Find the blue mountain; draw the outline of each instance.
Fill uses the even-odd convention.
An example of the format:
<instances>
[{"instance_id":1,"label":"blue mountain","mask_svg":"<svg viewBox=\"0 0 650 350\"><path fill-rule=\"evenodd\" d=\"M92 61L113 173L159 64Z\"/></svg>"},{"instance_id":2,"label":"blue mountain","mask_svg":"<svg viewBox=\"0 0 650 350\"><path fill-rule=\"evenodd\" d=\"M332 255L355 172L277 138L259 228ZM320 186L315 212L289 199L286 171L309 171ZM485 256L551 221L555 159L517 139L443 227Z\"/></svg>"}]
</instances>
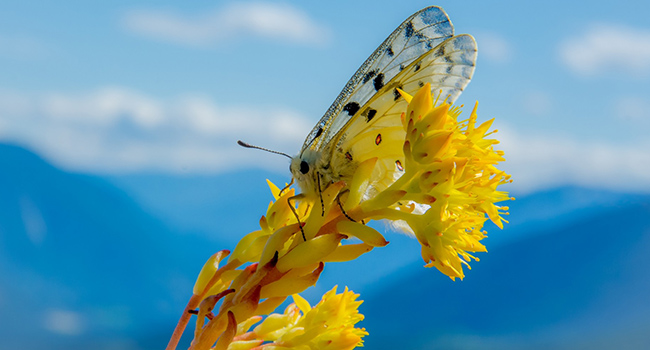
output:
<instances>
[{"instance_id":1,"label":"blue mountain","mask_svg":"<svg viewBox=\"0 0 650 350\"><path fill-rule=\"evenodd\" d=\"M512 211L523 209L518 214L530 221L527 225L522 222L510 229L523 236L490 247L488 254L482 254L480 262L474 262L464 281L453 282L433 270L422 269L421 264L414 264L387 278L387 283L366 295L362 310L366 317L364 324L370 332L366 346L371 349L588 349L650 349L650 273L647 268L650 264L650 197L641 195L623 195L598 191L570 188L537 194L524 199L519 207L513 201Z\"/></svg>"},{"instance_id":2,"label":"blue mountain","mask_svg":"<svg viewBox=\"0 0 650 350\"><path fill-rule=\"evenodd\" d=\"M251 231L259 228L258 223L261 215L265 214L269 203L273 198L265 179L270 179L278 186L282 186L291 178L268 172L258 171L243 171L216 175L192 175L142 174L116 175L104 177L107 181L130 195L148 213L162 220L172 229L179 232L194 234L210 238L219 237L220 241L227 243L229 247L234 247L241 237Z\"/></svg>"},{"instance_id":3,"label":"blue mountain","mask_svg":"<svg viewBox=\"0 0 650 350\"><path fill-rule=\"evenodd\" d=\"M213 176L188 176L153 174L124 175L107 177L110 183L128 193L149 213L162 221L173 230L218 238L227 244L224 248L233 247L243 235L258 228L258 219L266 210L268 203L272 198L264 180L268 178L279 185L289 180L289 173L281 174L259 171L244 171ZM621 193L598 189L574 187L560 187L523 196L513 193L517 200L504 203L510 207L509 223L503 231L488 222L489 237L485 242L489 250L496 246L560 229L578 220L600 215L627 203L643 201L646 195ZM419 245L416 240L401 234L390 232L386 225L379 223L374 225L391 243L386 247L377 249L352 262L331 265L324 271L319 284L305 293L310 301L317 302L322 294L335 284L346 285L361 293L374 289L388 278L386 275L399 270L410 264L420 264ZM379 262L382 266L381 271L373 267Z\"/></svg>"},{"instance_id":4,"label":"blue mountain","mask_svg":"<svg viewBox=\"0 0 650 350\"><path fill-rule=\"evenodd\" d=\"M144 212L132 198L106 181L92 176L68 173L55 168L36 155L16 146L0 145L0 161L3 169L0 173L0 315L0 349L87 348L87 344L135 344L145 334L163 329L169 334L190 293L197 272L208 257L223 246L221 242L173 232L164 223ZM164 346L165 339L159 339L157 348Z\"/></svg>"}]
</instances>

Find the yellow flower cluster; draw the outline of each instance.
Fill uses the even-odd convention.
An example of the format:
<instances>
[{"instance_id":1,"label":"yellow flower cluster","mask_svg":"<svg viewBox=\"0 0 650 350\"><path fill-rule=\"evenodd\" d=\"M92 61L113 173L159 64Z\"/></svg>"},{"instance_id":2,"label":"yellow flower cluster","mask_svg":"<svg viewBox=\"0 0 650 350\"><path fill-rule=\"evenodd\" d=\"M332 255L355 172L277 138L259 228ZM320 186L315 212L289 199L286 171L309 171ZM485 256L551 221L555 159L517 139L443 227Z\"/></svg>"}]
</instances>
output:
<instances>
[{"instance_id":1,"label":"yellow flower cluster","mask_svg":"<svg viewBox=\"0 0 650 350\"><path fill-rule=\"evenodd\" d=\"M353 327L364 318L358 311L358 307L362 302L355 299L359 296L353 293L346 288L343 293L337 294L335 287L325 294L319 304L312 308L306 300L296 294L293 295L294 303L288 306L283 314L271 314L252 331L244 333L242 331L259 321L261 317L254 318L238 327L238 335L234 339L228 349L233 350L293 350L308 349L341 350L352 349L362 344L362 337L368 334L365 330Z\"/></svg>"},{"instance_id":2,"label":"yellow flower cluster","mask_svg":"<svg viewBox=\"0 0 650 350\"><path fill-rule=\"evenodd\" d=\"M476 126L477 115L475 106L468 120L463 122L458 121L460 110L444 103L436 107L427 84L413 96L400 92L409 103L406 113L401 115L406 136L403 148L405 160L404 173L387 191L402 190L406 192L402 199L410 199L409 205L393 206L380 211L385 218L403 220L422 245L422 256L428 267L435 267L451 278L464 277L461 263L467 264L473 256L467 252L486 252L486 247L479 242L487 235L482 229L484 223L489 217L498 227L503 228L502 215L509 207L499 207L494 203L511 199L506 192L496 190L497 186L510 182L510 176L494 166L504 160L502 151L494 151L493 146L499 141L486 138L493 119Z\"/></svg>"},{"instance_id":3,"label":"yellow flower cluster","mask_svg":"<svg viewBox=\"0 0 650 350\"><path fill-rule=\"evenodd\" d=\"M503 160L503 153L492 148L499 141L488 139L491 120L476 127L476 107L467 120L458 122L460 111L444 103L436 107L428 83L413 96L400 92L410 105L402 115L403 132L394 134L392 142L403 145L403 156L398 164L403 173L396 181L368 198L369 189L378 158L372 158L359 163L349 183L341 181L328 185L316 200L297 196L291 188L281 190L269 182L275 201L270 203L266 215L260 219L260 229L246 235L232 252L221 251L210 258L200 273L191 298L167 349L174 349L191 315L197 314L196 328L191 350L224 349L351 349L359 345L366 331L353 326L364 317L356 311L360 303L355 300L357 296L346 290L340 295L334 290L327 293L319 305L313 308L296 294L315 284L326 263L352 260L373 249L388 244L382 234L365 224L369 221L385 219L398 222L404 229L414 234L422 246L421 253L427 267L435 267L451 278L464 278L462 266L474 258L470 253L485 251L483 225L488 218L501 228L505 208L494 203L510 199L506 192L498 191L496 186L510 182L510 176L494 167ZM282 314L274 314L263 320L260 315L269 315L292 294L295 302ZM349 243L347 239L356 237L361 242ZM247 331L261 321L253 331Z\"/></svg>"},{"instance_id":4,"label":"yellow flower cluster","mask_svg":"<svg viewBox=\"0 0 650 350\"><path fill-rule=\"evenodd\" d=\"M316 284L326 262L351 260L371 250L373 246L366 243L340 245L341 240L348 237L334 230L342 211L332 203L344 184L340 183L331 186L323 192L325 215L311 215L310 203L299 203L297 210L298 218L293 214L288 200L295 195L293 190L283 191L268 182L276 201L270 204L266 214L260 221L260 229L245 236L238 244L225 265L220 265L230 253L224 250L215 254L206 262L195 283L193 295L179 324L185 324L192 312L198 315L192 350L222 349L250 349L263 345L266 350L277 349L351 349L360 344L365 330L353 327L363 316L358 313L357 308L360 303L353 301L357 296L347 290L341 294L335 294L335 290L327 293L320 305L311 309L305 300L294 295ZM262 318L256 315L270 314L292 294L304 316L299 319L283 318L294 323L291 327L283 327L272 332L264 331L273 325L279 316L267 317L268 325L254 330L255 338L249 339L252 334L244 335L245 331ZM301 225L310 239L305 241L301 234ZM382 236L382 241L370 240L379 245L387 245ZM177 341L172 341L167 349L174 349ZM333 231L320 231L326 227L334 227ZM262 341L274 341L268 344L261 344Z\"/></svg>"}]
</instances>

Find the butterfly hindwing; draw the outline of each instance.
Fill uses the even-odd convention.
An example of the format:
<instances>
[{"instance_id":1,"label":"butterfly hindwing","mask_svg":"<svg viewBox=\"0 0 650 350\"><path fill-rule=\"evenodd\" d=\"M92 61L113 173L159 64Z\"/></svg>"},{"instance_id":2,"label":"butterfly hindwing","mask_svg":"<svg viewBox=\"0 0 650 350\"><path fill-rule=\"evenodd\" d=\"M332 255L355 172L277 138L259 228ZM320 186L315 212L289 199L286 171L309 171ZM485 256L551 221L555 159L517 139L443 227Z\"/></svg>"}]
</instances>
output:
<instances>
[{"instance_id":1,"label":"butterfly hindwing","mask_svg":"<svg viewBox=\"0 0 650 350\"><path fill-rule=\"evenodd\" d=\"M446 13L440 7L428 7L417 12L403 22L375 51L356 72L324 115L307 137L302 147L301 154L307 149L320 150L332 140L368 102L371 98L379 93L390 82L403 70L417 59L453 36L453 27Z\"/></svg>"},{"instance_id":2,"label":"butterfly hindwing","mask_svg":"<svg viewBox=\"0 0 650 350\"><path fill-rule=\"evenodd\" d=\"M474 72L477 52L476 42L471 35L459 35L447 40L431 51L416 60L411 70L399 79L401 89L413 95L418 89L426 83L430 83L432 87L432 92L439 95L442 101L453 103L469 82Z\"/></svg>"}]
</instances>

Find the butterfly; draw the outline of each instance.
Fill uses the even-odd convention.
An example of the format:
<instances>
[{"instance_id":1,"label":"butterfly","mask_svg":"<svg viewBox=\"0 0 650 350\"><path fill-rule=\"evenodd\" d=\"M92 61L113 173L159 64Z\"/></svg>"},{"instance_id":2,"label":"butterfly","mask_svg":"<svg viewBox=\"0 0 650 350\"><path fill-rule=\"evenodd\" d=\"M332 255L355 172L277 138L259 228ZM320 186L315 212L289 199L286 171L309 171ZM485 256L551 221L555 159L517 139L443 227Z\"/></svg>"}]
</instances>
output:
<instances>
[{"instance_id":1,"label":"butterfly","mask_svg":"<svg viewBox=\"0 0 650 350\"><path fill-rule=\"evenodd\" d=\"M409 17L381 44L361 66L347 83L340 94L308 135L298 155L291 158L290 169L293 177L302 191L302 196L314 199L331 183L350 180L358 165L365 160L376 157L378 161L373 173L368 191L382 191L402 175L404 161L402 147L405 133L400 118L402 112L406 110L407 103L396 89L400 89L412 95L426 83L430 83L432 91L438 95L439 101L451 103L459 96L469 82L473 74L477 55L477 44L471 35L454 35L453 25L442 8L433 6L422 9Z\"/></svg>"}]
</instances>

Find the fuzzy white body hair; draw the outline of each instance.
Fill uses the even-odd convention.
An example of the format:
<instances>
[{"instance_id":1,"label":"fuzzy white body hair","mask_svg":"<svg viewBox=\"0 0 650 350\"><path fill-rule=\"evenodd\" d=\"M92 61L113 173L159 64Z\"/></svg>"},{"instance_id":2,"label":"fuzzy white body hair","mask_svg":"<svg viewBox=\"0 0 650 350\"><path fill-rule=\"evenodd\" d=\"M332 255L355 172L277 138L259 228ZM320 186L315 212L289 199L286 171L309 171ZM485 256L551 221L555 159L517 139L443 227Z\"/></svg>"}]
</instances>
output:
<instances>
[{"instance_id":1,"label":"fuzzy white body hair","mask_svg":"<svg viewBox=\"0 0 650 350\"><path fill-rule=\"evenodd\" d=\"M315 198L331 184L340 180L349 181L357 166L355 162L344 164L331 164L332 158L324 156L331 153L326 149L324 152L315 150L307 149L300 155L293 157L291 161L290 170L296 182L305 196L311 198Z\"/></svg>"},{"instance_id":2,"label":"fuzzy white body hair","mask_svg":"<svg viewBox=\"0 0 650 350\"><path fill-rule=\"evenodd\" d=\"M321 152L313 150L305 150L302 155L298 155L292 158L290 166L290 170L303 195L313 198L318 195L319 188L318 179L319 174L315 171L323 161ZM324 175L326 174L320 174L321 180L325 180ZM322 184L319 190L323 190Z\"/></svg>"}]
</instances>

